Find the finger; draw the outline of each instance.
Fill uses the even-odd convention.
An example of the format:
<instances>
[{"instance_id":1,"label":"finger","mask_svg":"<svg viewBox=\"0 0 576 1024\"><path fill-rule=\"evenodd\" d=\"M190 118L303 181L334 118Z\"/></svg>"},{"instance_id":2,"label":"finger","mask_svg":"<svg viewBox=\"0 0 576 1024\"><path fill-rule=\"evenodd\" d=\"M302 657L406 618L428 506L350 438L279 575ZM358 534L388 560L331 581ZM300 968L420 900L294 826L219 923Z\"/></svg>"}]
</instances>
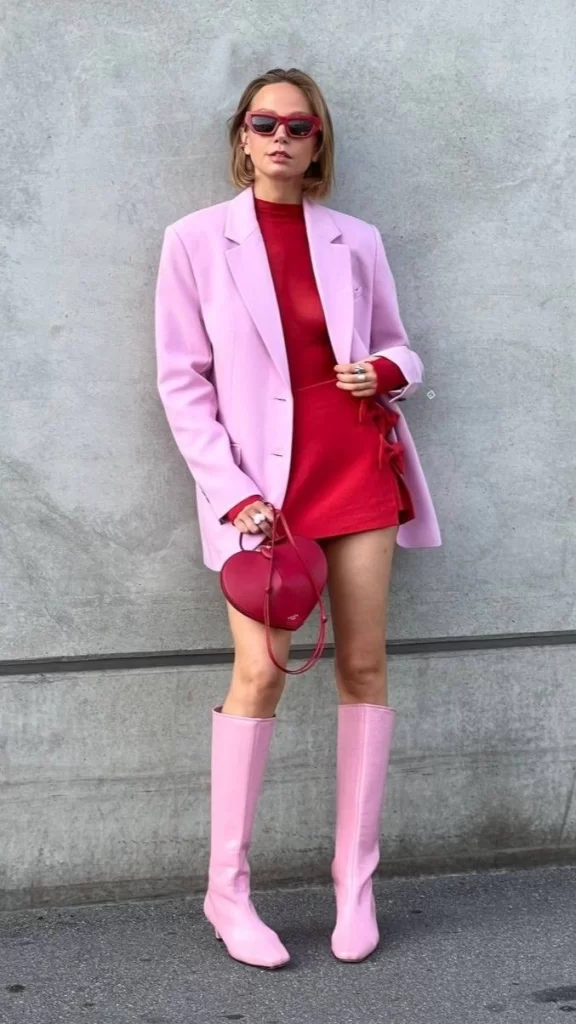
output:
<instances>
[{"instance_id":1,"label":"finger","mask_svg":"<svg viewBox=\"0 0 576 1024\"><path fill-rule=\"evenodd\" d=\"M272 526L273 520L273 516L270 510L266 508L262 510L263 514L266 514L266 521L262 522L259 526L260 531L268 538L272 536L273 527Z\"/></svg>"},{"instance_id":2,"label":"finger","mask_svg":"<svg viewBox=\"0 0 576 1024\"><path fill-rule=\"evenodd\" d=\"M270 530L270 526L273 522L273 514L266 506L256 506L249 513L253 523L254 516L263 515L266 519L255 524L257 532L261 532L265 533Z\"/></svg>"},{"instance_id":3,"label":"finger","mask_svg":"<svg viewBox=\"0 0 576 1024\"><path fill-rule=\"evenodd\" d=\"M240 520L244 527L244 533L257 534L261 532L260 527L256 525L250 515L245 514L247 513L242 513Z\"/></svg>"},{"instance_id":4,"label":"finger","mask_svg":"<svg viewBox=\"0 0 576 1024\"><path fill-rule=\"evenodd\" d=\"M361 399L365 399L373 396L377 393L375 387L368 392L364 391L356 391L352 392L352 396Z\"/></svg>"},{"instance_id":5,"label":"finger","mask_svg":"<svg viewBox=\"0 0 576 1024\"><path fill-rule=\"evenodd\" d=\"M337 374L347 374L354 373L359 367L368 372L372 372L372 359L367 359L365 360L360 360L352 364L339 364L333 368Z\"/></svg>"},{"instance_id":6,"label":"finger","mask_svg":"<svg viewBox=\"0 0 576 1024\"><path fill-rule=\"evenodd\" d=\"M338 380L343 383L352 384L356 386L360 384L375 383L377 379L375 373L366 373L364 379L359 381L358 375L354 374L346 374L338 375Z\"/></svg>"},{"instance_id":7,"label":"finger","mask_svg":"<svg viewBox=\"0 0 576 1024\"><path fill-rule=\"evenodd\" d=\"M377 393L377 386L368 383L361 386L355 385L337 384L338 388L349 393L354 397L359 398L369 398L373 396Z\"/></svg>"},{"instance_id":8,"label":"finger","mask_svg":"<svg viewBox=\"0 0 576 1024\"><path fill-rule=\"evenodd\" d=\"M254 533L266 533L268 528L268 524L273 522L273 514L269 507L260 502L254 504L243 510L242 515L248 524L249 532ZM263 515L266 519L261 522L255 523L253 518L259 515Z\"/></svg>"},{"instance_id":9,"label":"finger","mask_svg":"<svg viewBox=\"0 0 576 1024\"><path fill-rule=\"evenodd\" d=\"M371 394L374 390L374 384L368 381L358 385L358 382L350 383L337 382L337 387L342 390L355 393Z\"/></svg>"},{"instance_id":10,"label":"finger","mask_svg":"<svg viewBox=\"0 0 576 1024\"><path fill-rule=\"evenodd\" d=\"M369 361L361 362L349 365L336 367L335 369L338 374L356 374L360 372L373 373L375 372L373 363Z\"/></svg>"}]
</instances>

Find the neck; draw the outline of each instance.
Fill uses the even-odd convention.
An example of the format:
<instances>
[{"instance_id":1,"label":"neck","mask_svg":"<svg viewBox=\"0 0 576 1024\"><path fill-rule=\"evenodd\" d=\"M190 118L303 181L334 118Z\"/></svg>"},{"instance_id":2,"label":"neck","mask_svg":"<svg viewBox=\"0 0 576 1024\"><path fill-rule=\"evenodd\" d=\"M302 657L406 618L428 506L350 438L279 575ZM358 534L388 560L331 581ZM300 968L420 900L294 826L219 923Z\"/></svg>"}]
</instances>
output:
<instances>
[{"instance_id":1,"label":"neck","mask_svg":"<svg viewBox=\"0 0 576 1024\"><path fill-rule=\"evenodd\" d=\"M302 204L302 181L299 179L292 181L283 182L257 178L253 189L255 198L270 202L285 204Z\"/></svg>"}]
</instances>

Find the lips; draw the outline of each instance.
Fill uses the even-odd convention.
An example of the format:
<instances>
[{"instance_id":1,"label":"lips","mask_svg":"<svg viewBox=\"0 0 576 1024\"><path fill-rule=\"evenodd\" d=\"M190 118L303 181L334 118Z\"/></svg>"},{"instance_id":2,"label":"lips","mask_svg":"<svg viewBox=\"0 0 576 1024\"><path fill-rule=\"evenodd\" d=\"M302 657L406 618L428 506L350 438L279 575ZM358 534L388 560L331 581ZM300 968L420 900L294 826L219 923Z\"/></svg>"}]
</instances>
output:
<instances>
[{"instance_id":1,"label":"lips","mask_svg":"<svg viewBox=\"0 0 576 1024\"><path fill-rule=\"evenodd\" d=\"M280 162L288 161L292 159L290 155L286 151L282 150L277 150L270 153L270 158L275 161Z\"/></svg>"}]
</instances>

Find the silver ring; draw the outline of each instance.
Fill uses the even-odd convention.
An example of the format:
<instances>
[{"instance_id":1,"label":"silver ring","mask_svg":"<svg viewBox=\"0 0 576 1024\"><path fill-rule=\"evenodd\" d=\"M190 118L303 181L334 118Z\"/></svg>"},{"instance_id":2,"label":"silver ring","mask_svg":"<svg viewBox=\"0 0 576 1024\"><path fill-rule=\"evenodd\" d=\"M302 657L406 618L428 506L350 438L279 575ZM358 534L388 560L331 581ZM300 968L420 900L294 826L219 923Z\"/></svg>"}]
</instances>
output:
<instances>
[{"instance_id":1,"label":"silver ring","mask_svg":"<svg viewBox=\"0 0 576 1024\"><path fill-rule=\"evenodd\" d=\"M364 383L367 379L367 374L365 368L361 365L357 365L354 369L354 373L359 383Z\"/></svg>"},{"instance_id":2,"label":"silver ring","mask_svg":"<svg viewBox=\"0 0 576 1024\"><path fill-rule=\"evenodd\" d=\"M261 512L257 512L251 517L253 521L254 525L258 526L267 520L266 515Z\"/></svg>"}]
</instances>

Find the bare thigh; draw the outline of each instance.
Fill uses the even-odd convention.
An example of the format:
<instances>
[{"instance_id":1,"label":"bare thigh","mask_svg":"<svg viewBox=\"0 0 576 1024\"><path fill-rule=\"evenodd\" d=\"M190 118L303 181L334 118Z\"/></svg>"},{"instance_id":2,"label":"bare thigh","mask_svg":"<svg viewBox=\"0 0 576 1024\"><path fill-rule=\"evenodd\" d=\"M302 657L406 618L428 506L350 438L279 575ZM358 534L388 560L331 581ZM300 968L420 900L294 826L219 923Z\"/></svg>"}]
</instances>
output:
<instances>
[{"instance_id":1,"label":"bare thigh","mask_svg":"<svg viewBox=\"0 0 576 1024\"><path fill-rule=\"evenodd\" d=\"M231 686L222 710L227 714L256 718L268 718L274 715L285 685L285 675L275 667L268 654L265 626L248 618L227 603L228 616L234 644L234 663ZM287 663L290 651L291 633L279 630L272 630L272 646L276 660L283 665Z\"/></svg>"},{"instance_id":2,"label":"bare thigh","mask_svg":"<svg viewBox=\"0 0 576 1024\"><path fill-rule=\"evenodd\" d=\"M397 531L397 527L332 539L324 544L329 567L329 586L336 653L336 668L337 684L342 702L383 704L387 701L386 657L386 635L389 589Z\"/></svg>"}]
</instances>

